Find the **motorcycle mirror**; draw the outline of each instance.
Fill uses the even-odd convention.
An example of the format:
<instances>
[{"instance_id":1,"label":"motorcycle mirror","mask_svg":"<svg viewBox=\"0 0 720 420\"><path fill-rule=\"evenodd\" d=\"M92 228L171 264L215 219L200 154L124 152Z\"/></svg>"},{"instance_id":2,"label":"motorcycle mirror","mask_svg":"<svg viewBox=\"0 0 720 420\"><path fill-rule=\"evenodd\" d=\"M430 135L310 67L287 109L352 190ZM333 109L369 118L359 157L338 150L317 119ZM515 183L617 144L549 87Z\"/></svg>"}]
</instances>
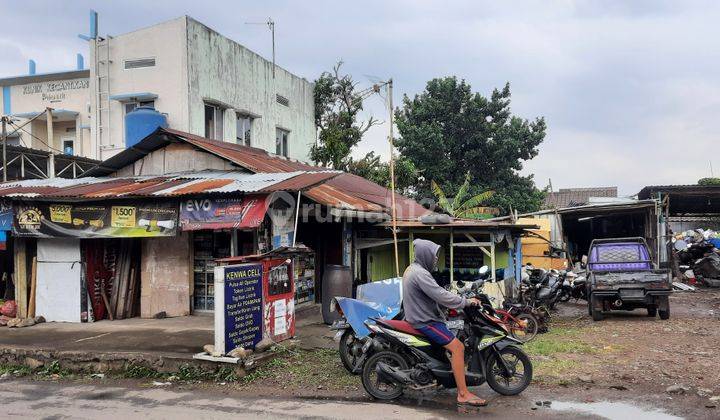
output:
<instances>
[{"instance_id":1,"label":"motorcycle mirror","mask_svg":"<svg viewBox=\"0 0 720 420\"><path fill-rule=\"evenodd\" d=\"M456 282L457 288L459 288L460 289L465 287L465 282L461 280L459 280Z\"/></svg>"}]
</instances>

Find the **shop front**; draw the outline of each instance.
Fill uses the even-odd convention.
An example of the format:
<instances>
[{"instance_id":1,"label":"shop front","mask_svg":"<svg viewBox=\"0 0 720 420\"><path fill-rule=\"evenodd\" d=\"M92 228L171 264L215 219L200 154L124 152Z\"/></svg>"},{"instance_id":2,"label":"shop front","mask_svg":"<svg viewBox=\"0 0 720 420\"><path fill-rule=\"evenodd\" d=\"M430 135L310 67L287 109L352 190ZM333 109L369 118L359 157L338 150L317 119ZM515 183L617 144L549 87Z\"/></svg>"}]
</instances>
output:
<instances>
[{"instance_id":1,"label":"shop front","mask_svg":"<svg viewBox=\"0 0 720 420\"><path fill-rule=\"evenodd\" d=\"M15 294L20 314L29 316L42 315L49 321L88 322L104 319L122 319L140 315L140 310L143 242L152 238L172 237L177 234L178 203L173 200L118 200L110 202L87 202L19 201L14 203L12 231L15 252L14 283L18 286Z\"/></svg>"}]
</instances>

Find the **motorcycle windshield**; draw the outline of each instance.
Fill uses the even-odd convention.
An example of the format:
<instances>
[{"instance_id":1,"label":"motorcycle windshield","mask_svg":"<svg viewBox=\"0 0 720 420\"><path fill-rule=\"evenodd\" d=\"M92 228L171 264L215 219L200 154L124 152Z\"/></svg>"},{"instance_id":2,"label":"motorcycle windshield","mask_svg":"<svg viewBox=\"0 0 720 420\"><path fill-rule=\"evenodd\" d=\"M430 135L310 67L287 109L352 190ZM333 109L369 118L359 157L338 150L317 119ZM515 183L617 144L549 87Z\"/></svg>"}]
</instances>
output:
<instances>
[{"instance_id":1,"label":"motorcycle windshield","mask_svg":"<svg viewBox=\"0 0 720 420\"><path fill-rule=\"evenodd\" d=\"M342 310L346 320L354 330L357 337L361 338L367 336L370 332L365 325L365 321L371 318L377 318L392 319L400 313L402 296L402 278L394 278L375 282L358 286L357 291L357 299L338 297L335 299Z\"/></svg>"}]
</instances>

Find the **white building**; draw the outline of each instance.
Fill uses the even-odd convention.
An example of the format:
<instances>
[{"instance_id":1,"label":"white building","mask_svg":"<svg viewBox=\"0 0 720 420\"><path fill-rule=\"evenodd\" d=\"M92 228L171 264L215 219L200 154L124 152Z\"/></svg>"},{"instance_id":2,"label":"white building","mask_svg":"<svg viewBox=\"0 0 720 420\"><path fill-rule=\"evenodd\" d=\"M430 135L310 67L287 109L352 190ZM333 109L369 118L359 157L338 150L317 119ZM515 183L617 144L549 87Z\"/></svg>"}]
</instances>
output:
<instances>
[{"instance_id":1,"label":"white building","mask_svg":"<svg viewBox=\"0 0 720 420\"><path fill-rule=\"evenodd\" d=\"M0 79L3 90L3 111L19 120L18 124L50 107L54 109L53 148L96 159L107 159L125 148L124 115L139 105L149 105L167 116L169 127L213 139L241 143L307 162L310 148L315 140L313 84L277 66L273 69L273 63L189 17L183 17L117 36L98 37L96 33L96 22L91 21L91 33L89 37L89 70L84 70ZM47 141L47 125L43 115L26 128L29 133L19 132L18 142L29 147L47 149L42 143Z\"/></svg>"}]
</instances>

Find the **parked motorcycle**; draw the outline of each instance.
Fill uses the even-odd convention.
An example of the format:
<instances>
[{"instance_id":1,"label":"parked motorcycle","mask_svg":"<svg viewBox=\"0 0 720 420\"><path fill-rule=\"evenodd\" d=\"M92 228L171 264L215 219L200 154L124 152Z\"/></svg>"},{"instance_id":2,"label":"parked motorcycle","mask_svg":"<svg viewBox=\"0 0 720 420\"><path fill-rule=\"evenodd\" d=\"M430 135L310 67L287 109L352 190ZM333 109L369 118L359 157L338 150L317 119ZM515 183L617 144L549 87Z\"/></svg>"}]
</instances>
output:
<instances>
[{"instance_id":1,"label":"parked motorcycle","mask_svg":"<svg viewBox=\"0 0 720 420\"><path fill-rule=\"evenodd\" d=\"M396 319L402 319L401 303L402 299L402 278L393 278L386 280L373 282L357 286L356 299L344 297L335 297L331 303L331 312L336 311L342 316L330 326L331 330L337 331L335 339L339 344L339 354L342 364L350 373L359 374L362 368L360 357L363 345L370 333L364 321L373 318Z\"/></svg>"},{"instance_id":2,"label":"parked motorcycle","mask_svg":"<svg viewBox=\"0 0 720 420\"><path fill-rule=\"evenodd\" d=\"M567 271L564 275L562 287L558 297L558 301L563 302L567 302L572 299L575 299L576 303L579 299L587 300L587 288L585 276L576 274L572 271Z\"/></svg>"},{"instance_id":3,"label":"parked motorcycle","mask_svg":"<svg viewBox=\"0 0 720 420\"><path fill-rule=\"evenodd\" d=\"M523 302L535 308L542 307L549 309L553 309L558 299L563 283L557 270L552 270L548 271L541 268L537 269L529 265L525 267L526 274L522 278L520 288L521 297Z\"/></svg>"},{"instance_id":4,"label":"parked motorcycle","mask_svg":"<svg viewBox=\"0 0 720 420\"><path fill-rule=\"evenodd\" d=\"M388 400L400 397L406 389L419 390L456 387L447 351L441 346L432 344L423 334L416 330L406 321L375 319L374 323L366 323L371 332L370 338L363 347L363 356L367 357L362 370L362 383L367 393L375 399ZM459 318L455 326L457 338L465 344L465 353L468 363L466 378L468 386L477 386L487 382L492 389L503 395L515 395L525 390L532 380L532 365L530 359L519 346L521 342L511 337L506 329L493 314L493 309L487 296L480 291L481 281L461 293L466 298L477 298L482 302L482 306L473 306L457 311Z\"/></svg>"}]
</instances>

